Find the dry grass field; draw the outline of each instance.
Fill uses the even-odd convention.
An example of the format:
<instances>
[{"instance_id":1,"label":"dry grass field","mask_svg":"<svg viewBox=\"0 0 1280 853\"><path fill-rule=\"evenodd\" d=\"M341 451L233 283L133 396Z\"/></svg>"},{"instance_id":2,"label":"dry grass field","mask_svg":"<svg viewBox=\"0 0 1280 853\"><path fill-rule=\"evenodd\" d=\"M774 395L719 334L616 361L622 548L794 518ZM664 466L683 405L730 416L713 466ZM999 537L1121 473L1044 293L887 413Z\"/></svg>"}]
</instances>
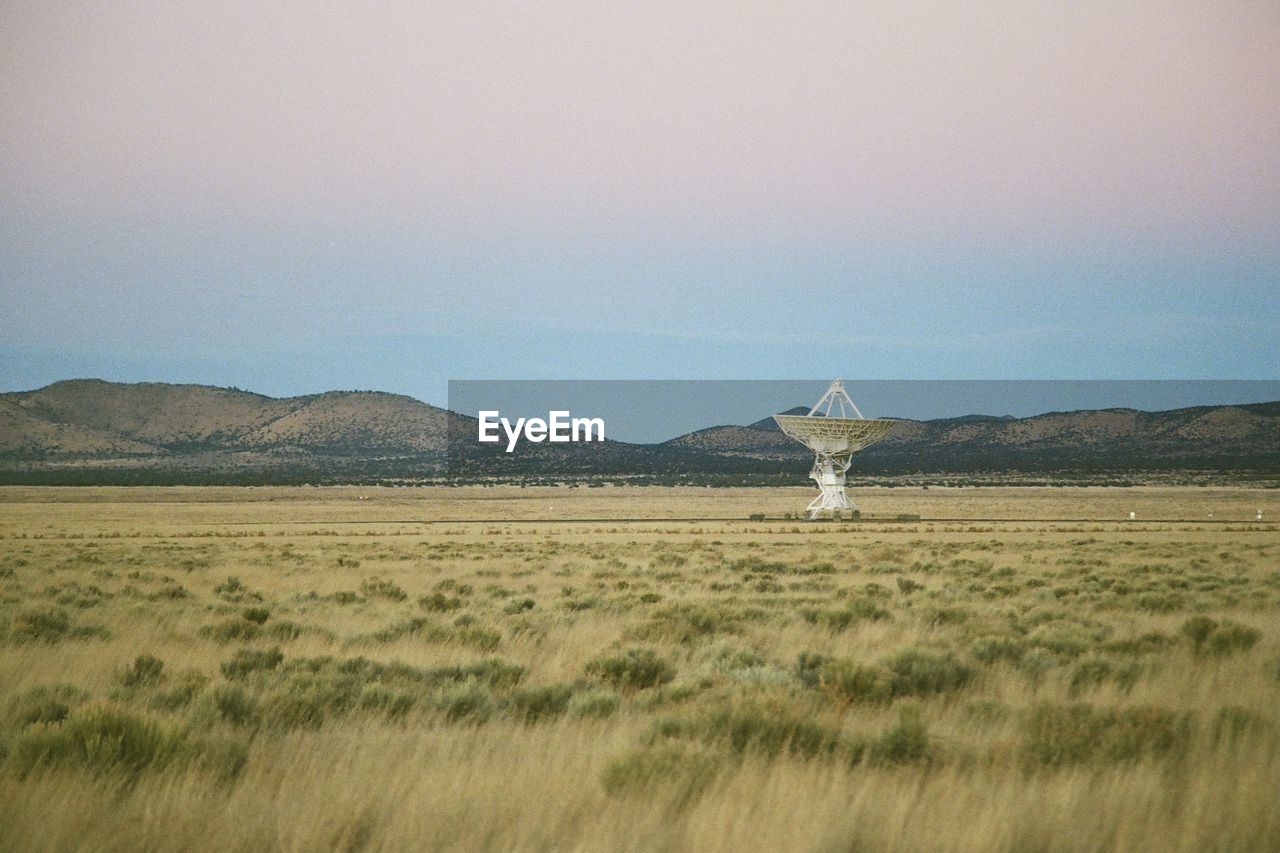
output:
<instances>
[{"instance_id":1,"label":"dry grass field","mask_svg":"<svg viewBox=\"0 0 1280 853\"><path fill-rule=\"evenodd\" d=\"M517 488L441 489L0 489L0 848L7 850L195 850L932 851L1260 851L1280 848L1280 492L1243 489L879 489L860 492L864 521L812 524L775 518L805 505L809 489Z\"/></svg>"}]
</instances>

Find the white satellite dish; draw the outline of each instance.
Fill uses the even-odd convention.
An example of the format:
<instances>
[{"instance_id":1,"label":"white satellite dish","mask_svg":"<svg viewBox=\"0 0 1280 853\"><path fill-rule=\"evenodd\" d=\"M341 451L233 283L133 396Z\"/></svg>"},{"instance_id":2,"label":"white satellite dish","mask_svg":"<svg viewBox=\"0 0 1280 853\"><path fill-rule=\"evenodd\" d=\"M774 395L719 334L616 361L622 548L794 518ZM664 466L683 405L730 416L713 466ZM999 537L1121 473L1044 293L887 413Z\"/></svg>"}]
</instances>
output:
<instances>
[{"instance_id":1,"label":"white satellite dish","mask_svg":"<svg viewBox=\"0 0 1280 853\"><path fill-rule=\"evenodd\" d=\"M837 518L842 510L857 509L845 492L846 476L853 454L884 438L896 422L891 419L866 419L845 391L841 380L836 379L807 415L774 415L774 420L786 435L802 443L816 454L810 476L818 485L821 494L808 505L809 519L815 519L826 510Z\"/></svg>"}]
</instances>

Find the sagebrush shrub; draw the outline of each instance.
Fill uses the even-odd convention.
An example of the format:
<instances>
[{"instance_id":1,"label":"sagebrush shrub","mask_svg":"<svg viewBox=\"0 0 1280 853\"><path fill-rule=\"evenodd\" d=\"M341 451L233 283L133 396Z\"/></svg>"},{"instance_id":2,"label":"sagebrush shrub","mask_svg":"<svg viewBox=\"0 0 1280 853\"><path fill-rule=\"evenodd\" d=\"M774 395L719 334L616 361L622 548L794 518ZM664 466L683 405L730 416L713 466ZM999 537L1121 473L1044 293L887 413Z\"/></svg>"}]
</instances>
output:
<instances>
[{"instance_id":1,"label":"sagebrush shrub","mask_svg":"<svg viewBox=\"0 0 1280 853\"><path fill-rule=\"evenodd\" d=\"M277 646L267 650L247 649L238 650L232 659L221 664L221 670L225 677L232 680L242 679L256 672L274 670L285 658Z\"/></svg>"},{"instance_id":2,"label":"sagebrush shrub","mask_svg":"<svg viewBox=\"0 0 1280 853\"><path fill-rule=\"evenodd\" d=\"M571 698L567 707L568 714L573 717L585 719L602 719L612 716L619 708L621 703L618 695L610 690L597 688L576 693Z\"/></svg>"},{"instance_id":3,"label":"sagebrush shrub","mask_svg":"<svg viewBox=\"0 0 1280 853\"><path fill-rule=\"evenodd\" d=\"M202 626L197 633L201 637L223 643L252 641L258 638L262 631L261 627L256 623L239 618L234 618L210 625Z\"/></svg>"},{"instance_id":4,"label":"sagebrush shrub","mask_svg":"<svg viewBox=\"0 0 1280 853\"><path fill-rule=\"evenodd\" d=\"M861 664L849 659L836 659L824 663L818 671L819 687L838 699L859 702L881 702L889 700L893 695L894 691L891 673L879 666Z\"/></svg>"},{"instance_id":5,"label":"sagebrush shrub","mask_svg":"<svg viewBox=\"0 0 1280 853\"><path fill-rule=\"evenodd\" d=\"M123 669L117 676L117 681L126 688L132 688L157 684L164 678L164 664L162 660L147 654L143 654L136 657L133 663Z\"/></svg>"},{"instance_id":6,"label":"sagebrush shrub","mask_svg":"<svg viewBox=\"0 0 1280 853\"><path fill-rule=\"evenodd\" d=\"M659 609L648 620L631 631L630 635L636 639L646 641L662 641L686 644L719 634L737 634L740 629L740 616L728 607L698 605L683 603Z\"/></svg>"},{"instance_id":7,"label":"sagebrush shrub","mask_svg":"<svg viewBox=\"0 0 1280 853\"><path fill-rule=\"evenodd\" d=\"M164 766L176 757L184 745L181 738L148 719L136 716L109 705L90 705L78 710L55 727L30 731L15 742L9 760L20 776L45 768L72 766L98 772L117 771L131 776L152 766Z\"/></svg>"},{"instance_id":8,"label":"sagebrush shrub","mask_svg":"<svg viewBox=\"0 0 1280 853\"><path fill-rule=\"evenodd\" d=\"M490 688L482 683L474 682L465 682L459 685L443 689L436 697L437 707L444 711L446 718L452 722L462 722L483 723L496 713L498 706Z\"/></svg>"},{"instance_id":9,"label":"sagebrush shrub","mask_svg":"<svg viewBox=\"0 0 1280 853\"><path fill-rule=\"evenodd\" d=\"M242 618L247 621L258 625L262 625L270 618L271 614L269 609L262 607L250 607L243 610L241 614Z\"/></svg>"},{"instance_id":10,"label":"sagebrush shrub","mask_svg":"<svg viewBox=\"0 0 1280 853\"><path fill-rule=\"evenodd\" d=\"M228 576L226 580L214 587L215 594L227 601L236 603L250 601L261 601L262 596L250 590L237 576Z\"/></svg>"},{"instance_id":11,"label":"sagebrush shrub","mask_svg":"<svg viewBox=\"0 0 1280 853\"><path fill-rule=\"evenodd\" d=\"M1217 711L1210 726L1210 738L1216 744L1233 744L1245 738L1256 735L1273 733L1277 727L1274 720L1254 710L1239 706L1224 706Z\"/></svg>"},{"instance_id":12,"label":"sagebrush shrub","mask_svg":"<svg viewBox=\"0 0 1280 853\"><path fill-rule=\"evenodd\" d=\"M1204 647L1205 653L1217 655L1225 655L1240 651L1246 651L1252 648L1261 638L1261 632L1251 627L1224 620L1209 636Z\"/></svg>"},{"instance_id":13,"label":"sagebrush shrub","mask_svg":"<svg viewBox=\"0 0 1280 853\"><path fill-rule=\"evenodd\" d=\"M969 647L969 652L972 657L984 663L992 664L1001 661L1016 663L1021 660L1027 649L1027 644L1025 640L1019 637L1000 635L989 635L976 638Z\"/></svg>"},{"instance_id":14,"label":"sagebrush shrub","mask_svg":"<svg viewBox=\"0 0 1280 853\"><path fill-rule=\"evenodd\" d=\"M1119 661L1096 655L1087 655L1076 663L1072 670L1068 689L1073 695L1099 686L1109 681L1113 682L1124 691L1130 690L1136 682L1142 671L1141 665L1135 661Z\"/></svg>"},{"instance_id":15,"label":"sagebrush shrub","mask_svg":"<svg viewBox=\"0 0 1280 853\"><path fill-rule=\"evenodd\" d=\"M867 753L868 760L872 763L885 765L915 763L928 760L931 755L931 743L928 733L927 725L923 722L918 708L908 706L901 709L898 722L870 744Z\"/></svg>"},{"instance_id":16,"label":"sagebrush shrub","mask_svg":"<svg viewBox=\"0 0 1280 853\"><path fill-rule=\"evenodd\" d=\"M155 710L172 712L187 707L203 690L209 680L207 676L197 670L189 670L180 674L176 684L158 692L152 696L147 706Z\"/></svg>"},{"instance_id":17,"label":"sagebrush shrub","mask_svg":"<svg viewBox=\"0 0 1280 853\"><path fill-rule=\"evenodd\" d=\"M838 729L824 725L805 715L796 714L788 709L748 702L744 704L700 713L690 717L676 717L660 721L654 728L654 738L682 738L699 740L707 744L722 746L737 754L754 753L773 758L785 752L803 758L849 754L851 743L842 736ZM861 745L857 744L856 755L861 756Z\"/></svg>"},{"instance_id":18,"label":"sagebrush shrub","mask_svg":"<svg viewBox=\"0 0 1280 853\"><path fill-rule=\"evenodd\" d=\"M1197 615L1186 620L1180 627L1180 633L1187 637L1192 643L1195 651L1199 652L1207 639L1217 626L1217 621L1202 615Z\"/></svg>"},{"instance_id":19,"label":"sagebrush shrub","mask_svg":"<svg viewBox=\"0 0 1280 853\"><path fill-rule=\"evenodd\" d=\"M841 632L862 622L887 620L891 618L889 611L877 604L873 599L865 597L856 597L848 600L840 608L826 609L809 607L803 608L798 613L808 623L818 625L834 633Z\"/></svg>"},{"instance_id":20,"label":"sagebrush shrub","mask_svg":"<svg viewBox=\"0 0 1280 853\"><path fill-rule=\"evenodd\" d=\"M328 703L327 698L323 693L311 691L290 691L273 695L264 700L259 707L263 724L268 727L285 730L304 729L317 729L325 722Z\"/></svg>"},{"instance_id":21,"label":"sagebrush shrub","mask_svg":"<svg viewBox=\"0 0 1280 853\"><path fill-rule=\"evenodd\" d=\"M1153 706L1141 706L1119 709L1102 709L1079 703L1066 705L1044 704L1035 707L1028 713L1023 729L1023 753L1031 762L1048 766L1059 766L1093 761L1126 762L1152 757L1177 757L1185 751L1191 732L1191 715Z\"/></svg>"},{"instance_id":22,"label":"sagebrush shrub","mask_svg":"<svg viewBox=\"0 0 1280 853\"><path fill-rule=\"evenodd\" d=\"M20 726L57 723L67 718L72 708L86 701L90 696L87 692L71 685L61 684L35 686L14 697L9 706L9 718Z\"/></svg>"},{"instance_id":23,"label":"sagebrush shrub","mask_svg":"<svg viewBox=\"0 0 1280 853\"><path fill-rule=\"evenodd\" d=\"M630 648L619 654L600 656L587 663L585 669L586 674L603 680L620 689L632 690L656 687L671 681L675 678L675 668L649 648Z\"/></svg>"},{"instance_id":24,"label":"sagebrush shrub","mask_svg":"<svg viewBox=\"0 0 1280 853\"><path fill-rule=\"evenodd\" d=\"M902 576L897 576L896 581L900 593L904 595L909 595L913 593L925 589L924 585L908 577Z\"/></svg>"},{"instance_id":25,"label":"sagebrush shrub","mask_svg":"<svg viewBox=\"0 0 1280 853\"><path fill-rule=\"evenodd\" d=\"M1193 650L1198 654L1223 655L1251 649L1261 638L1261 632L1251 627L1227 620L1220 622L1205 616L1194 616L1185 621L1179 631L1192 642Z\"/></svg>"},{"instance_id":26,"label":"sagebrush shrub","mask_svg":"<svg viewBox=\"0 0 1280 853\"><path fill-rule=\"evenodd\" d=\"M566 711L575 691L570 685L555 684L524 688L511 694L511 702L515 716L525 722L530 723L563 715Z\"/></svg>"},{"instance_id":27,"label":"sagebrush shrub","mask_svg":"<svg viewBox=\"0 0 1280 853\"><path fill-rule=\"evenodd\" d=\"M418 603L421 608L429 612L445 612L459 609L463 603L462 599L456 596L450 596L438 591L418 599Z\"/></svg>"},{"instance_id":28,"label":"sagebrush shrub","mask_svg":"<svg viewBox=\"0 0 1280 853\"><path fill-rule=\"evenodd\" d=\"M20 613L11 626L11 637L17 641L32 641L54 643L70 634L72 622L70 618L64 611L54 608L41 610L29 609Z\"/></svg>"},{"instance_id":29,"label":"sagebrush shrub","mask_svg":"<svg viewBox=\"0 0 1280 853\"><path fill-rule=\"evenodd\" d=\"M258 714L257 703L244 689L237 685L219 685L210 693L210 701L220 717L233 725L240 726L250 725L256 721Z\"/></svg>"},{"instance_id":30,"label":"sagebrush shrub","mask_svg":"<svg viewBox=\"0 0 1280 853\"><path fill-rule=\"evenodd\" d=\"M891 688L893 696L923 696L955 690L967 684L973 676L973 669L960 662L951 651L922 647L909 647L900 650L883 661L884 667L889 670Z\"/></svg>"},{"instance_id":31,"label":"sagebrush shrub","mask_svg":"<svg viewBox=\"0 0 1280 853\"><path fill-rule=\"evenodd\" d=\"M394 582L374 576L365 579L360 586L361 593L370 598L383 598L393 601L399 602L407 599L407 593Z\"/></svg>"},{"instance_id":32,"label":"sagebrush shrub","mask_svg":"<svg viewBox=\"0 0 1280 853\"><path fill-rule=\"evenodd\" d=\"M695 801L714 781L720 769L721 761L716 755L675 744L666 744L632 750L611 760L602 774L601 781L606 792L612 796L650 796L665 795L672 807L683 808Z\"/></svg>"}]
</instances>

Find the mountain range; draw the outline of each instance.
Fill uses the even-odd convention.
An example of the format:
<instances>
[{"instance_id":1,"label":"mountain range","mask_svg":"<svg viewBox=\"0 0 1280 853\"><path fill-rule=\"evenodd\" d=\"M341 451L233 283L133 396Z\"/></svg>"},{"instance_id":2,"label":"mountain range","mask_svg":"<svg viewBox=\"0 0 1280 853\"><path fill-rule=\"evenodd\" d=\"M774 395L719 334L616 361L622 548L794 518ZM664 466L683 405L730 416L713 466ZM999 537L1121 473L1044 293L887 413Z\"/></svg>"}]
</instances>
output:
<instances>
[{"instance_id":1,"label":"mountain range","mask_svg":"<svg viewBox=\"0 0 1280 853\"><path fill-rule=\"evenodd\" d=\"M475 421L406 396L370 391L340 391L278 399L234 388L152 383L124 384L87 379L57 382L38 390L0 394L0 482L322 482L438 479L644 477L689 482L768 478L778 482L803 482L809 451L781 433L770 416L748 425L715 425L658 444L528 445L526 451L508 455L473 443ZM977 415L937 420L901 420L884 440L858 455L856 471L868 474L901 474L910 472L1208 470L1274 475L1280 468L1280 401L1245 405L1195 407L1159 412L1118 409L1055 412L1022 418Z\"/></svg>"}]
</instances>

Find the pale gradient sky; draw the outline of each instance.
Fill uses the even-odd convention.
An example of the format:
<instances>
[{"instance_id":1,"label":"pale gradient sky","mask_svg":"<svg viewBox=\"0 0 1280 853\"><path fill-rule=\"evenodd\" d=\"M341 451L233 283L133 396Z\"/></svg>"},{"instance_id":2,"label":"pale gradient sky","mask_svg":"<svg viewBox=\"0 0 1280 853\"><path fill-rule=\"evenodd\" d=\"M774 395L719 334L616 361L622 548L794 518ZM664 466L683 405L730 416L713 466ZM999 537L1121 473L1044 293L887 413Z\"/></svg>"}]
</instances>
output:
<instances>
[{"instance_id":1,"label":"pale gradient sky","mask_svg":"<svg viewBox=\"0 0 1280 853\"><path fill-rule=\"evenodd\" d=\"M70 3L4 2L0 24L0 390L24 389L69 376L232 384L281 395L339 387L381 388L443 402L446 378L484 377L1277 377L1280 357L1280 6L1273 2L871 3Z\"/></svg>"}]
</instances>

